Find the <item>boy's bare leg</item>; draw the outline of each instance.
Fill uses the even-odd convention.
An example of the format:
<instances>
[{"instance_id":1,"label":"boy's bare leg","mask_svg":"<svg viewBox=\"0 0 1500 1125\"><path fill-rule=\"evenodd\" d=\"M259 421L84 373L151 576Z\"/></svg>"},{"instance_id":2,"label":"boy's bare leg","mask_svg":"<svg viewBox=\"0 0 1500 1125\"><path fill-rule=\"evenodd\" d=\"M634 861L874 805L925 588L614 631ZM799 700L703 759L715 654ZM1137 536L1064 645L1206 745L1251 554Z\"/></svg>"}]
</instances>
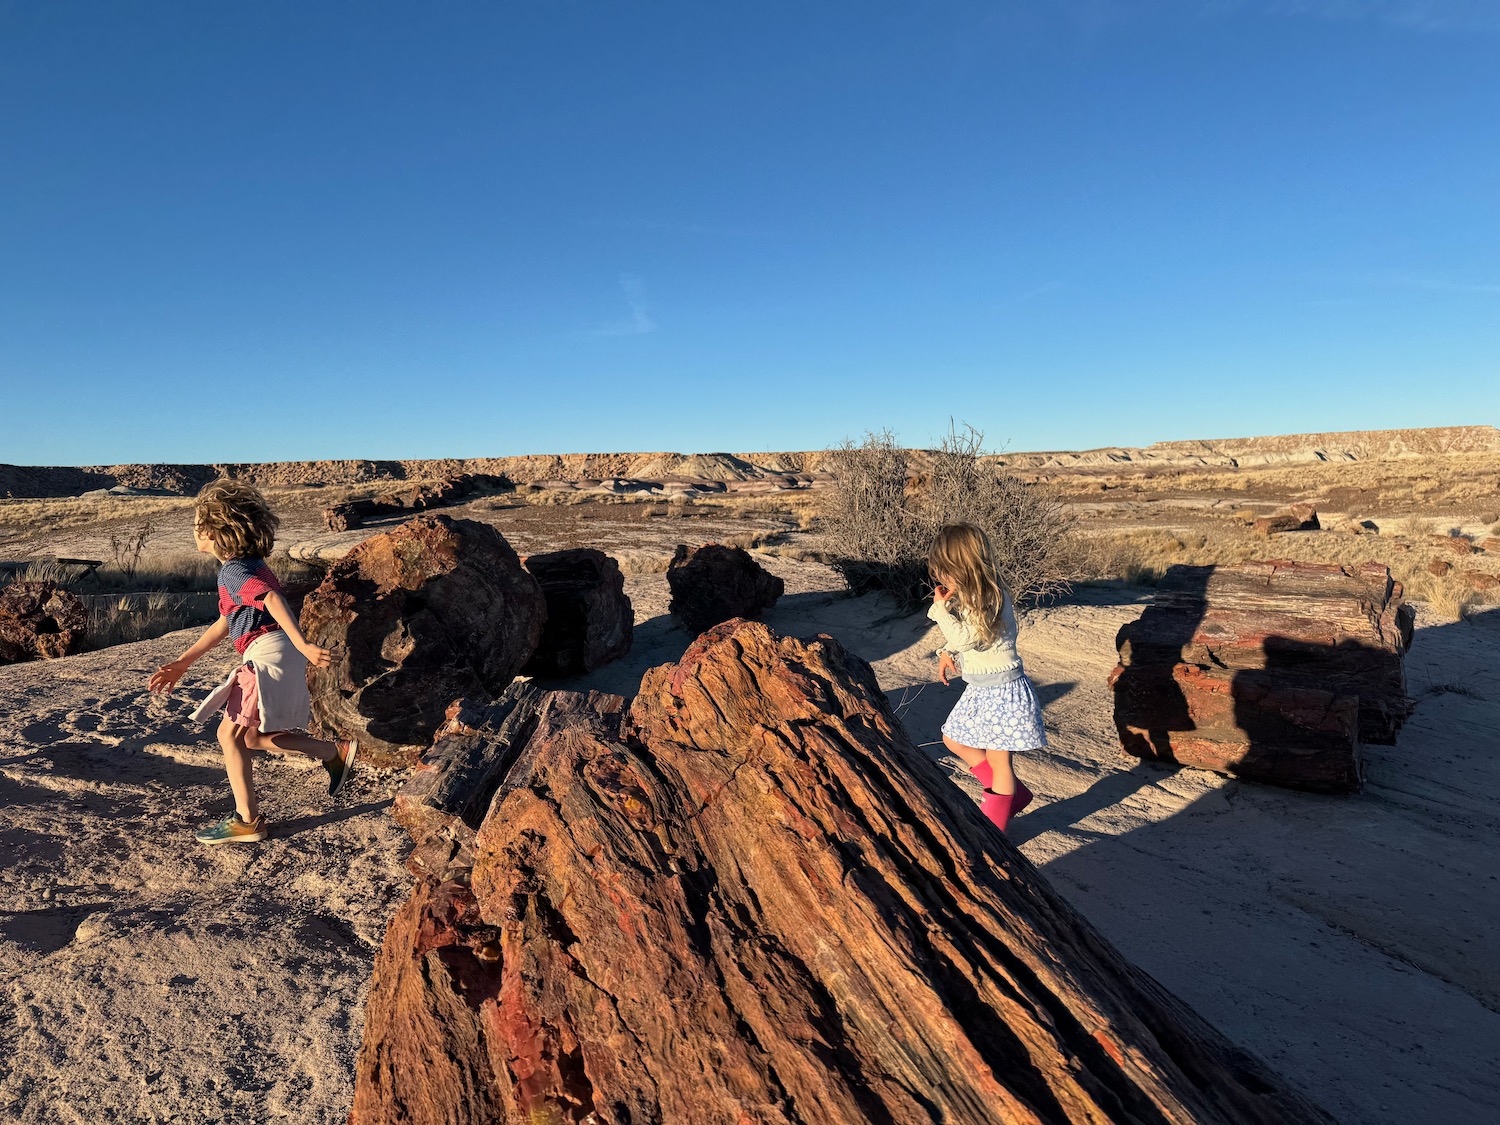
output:
<instances>
[{"instance_id":1,"label":"boy's bare leg","mask_svg":"<svg viewBox=\"0 0 1500 1125\"><path fill-rule=\"evenodd\" d=\"M339 756L335 743L288 731L265 734L257 731L248 731L246 743L252 749L276 753L293 753L305 755L324 763L332 761Z\"/></svg>"},{"instance_id":2,"label":"boy's bare leg","mask_svg":"<svg viewBox=\"0 0 1500 1125\"><path fill-rule=\"evenodd\" d=\"M1011 765L1011 755L1010 751L986 750L983 757L991 766L993 780L991 787L993 792L1004 795L1014 794L1016 790L1016 778Z\"/></svg>"},{"instance_id":3,"label":"boy's bare leg","mask_svg":"<svg viewBox=\"0 0 1500 1125\"><path fill-rule=\"evenodd\" d=\"M221 721L218 731L218 740L223 752L226 771L235 800L236 809L241 819L247 823L253 822L258 816L258 800L254 789L251 757L244 739L251 732L231 722L226 715Z\"/></svg>"}]
</instances>

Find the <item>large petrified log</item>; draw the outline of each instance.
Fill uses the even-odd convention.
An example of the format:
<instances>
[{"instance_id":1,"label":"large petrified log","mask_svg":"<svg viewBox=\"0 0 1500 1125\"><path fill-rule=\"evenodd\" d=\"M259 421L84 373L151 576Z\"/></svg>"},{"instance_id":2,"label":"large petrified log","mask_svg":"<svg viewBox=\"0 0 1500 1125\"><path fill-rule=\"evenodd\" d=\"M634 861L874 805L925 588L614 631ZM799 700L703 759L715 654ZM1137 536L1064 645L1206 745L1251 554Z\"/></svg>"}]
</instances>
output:
<instances>
[{"instance_id":1,"label":"large petrified log","mask_svg":"<svg viewBox=\"0 0 1500 1125\"><path fill-rule=\"evenodd\" d=\"M1277 561L1230 567L1171 567L1142 618L1123 627L1116 641L1121 660L1109 679L1115 690L1115 718L1124 750L1131 753L1307 789L1349 792L1360 788L1360 743L1392 743L1411 708L1405 689L1403 658L1412 640L1414 614L1385 566L1373 563L1347 567Z\"/></svg>"},{"instance_id":2,"label":"large petrified log","mask_svg":"<svg viewBox=\"0 0 1500 1125\"><path fill-rule=\"evenodd\" d=\"M20 581L0 589L0 664L63 657L81 649L87 632L88 610L78 597L52 581Z\"/></svg>"},{"instance_id":3,"label":"large petrified log","mask_svg":"<svg viewBox=\"0 0 1500 1125\"><path fill-rule=\"evenodd\" d=\"M523 672L539 676L566 676L590 671L629 653L633 637L634 613L631 601L624 593L623 577L615 560L598 550L581 548L532 555L523 559L523 565L538 582L546 600L547 618L538 647Z\"/></svg>"},{"instance_id":4,"label":"large petrified log","mask_svg":"<svg viewBox=\"0 0 1500 1125\"><path fill-rule=\"evenodd\" d=\"M387 515L413 513L452 505L483 490L511 488L513 484L505 476L486 474L459 474L431 485L414 487L402 493L392 493L365 500L348 501L326 508L323 514L326 526L333 531L357 529L363 526L365 520Z\"/></svg>"},{"instance_id":5,"label":"large petrified log","mask_svg":"<svg viewBox=\"0 0 1500 1125\"><path fill-rule=\"evenodd\" d=\"M1328 1118L1131 965L1082 919L902 732L868 666L829 638L785 639L759 624L735 620L700 636L679 663L651 670L627 714L621 697L513 687L492 707L460 705L396 808L418 839L418 885L391 925L374 970L351 1123L761 1123L1314 1122ZM476 833L475 811L493 789Z\"/></svg>"},{"instance_id":6,"label":"large petrified log","mask_svg":"<svg viewBox=\"0 0 1500 1125\"><path fill-rule=\"evenodd\" d=\"M773 605L785 591L784 581L761 566L742 548L711 544L694 549L679 543L666 575L671 594L669 610L690 633L700 633L722 622L739 617L752 618Z\"/></svg>"},{"instance_id":7,"label":"large petrified log","mask_svg":"<svg viewBox=\"0 0 1500 1125\"><path fill-rule=\"evenodd\" d=\"M328 737L359 735L362 753L374 765L410 764L427 748L449 702L463 694L489 698L504 689L534 653L543 625L546 607L540 590L505 539L489 525L441 516L422 516L364 541L334 565L317 589L308 595L301 614L301 627L311 642L336 651L331 667L308 670L316 729Z\"/></svg>"}]
</instances>

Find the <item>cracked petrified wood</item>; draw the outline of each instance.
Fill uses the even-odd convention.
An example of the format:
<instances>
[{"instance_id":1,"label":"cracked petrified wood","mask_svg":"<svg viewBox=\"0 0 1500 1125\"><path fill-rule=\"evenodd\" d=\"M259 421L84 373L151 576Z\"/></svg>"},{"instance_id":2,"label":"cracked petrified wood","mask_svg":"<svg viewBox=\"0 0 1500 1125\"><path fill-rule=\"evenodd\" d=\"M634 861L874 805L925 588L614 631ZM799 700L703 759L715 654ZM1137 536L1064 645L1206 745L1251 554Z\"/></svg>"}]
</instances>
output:
<instances>
[{"instance_id":1,"label":"cracked petrified wood","mask_svg":"<svg viewBox=\"0 0 1500 1125\"><path fill-rule=\"evenodd\" d=\"M1310 1122L1328 1119L1126 961L1081 918L901 731L869 667L829 638L785 639L759 624L735 620L702 635L678 663L651 670L627 713L621 697L511 687L494 712L474 707L435 746L431 773L476 768L477 802L466 802L458 786L426 785L418 844L441 837L443 815L465 821L450 861L434 848L385 938L369 996L352 1123L735 1123ZM464 841L473 810L498 778L478 831Z\"/></svg>"},{"instance_id":2,"label":"cracked petrified wood","mask_svg":"<svg viewBox=\"0 0 1500 1125\"><path fill-rule=\"evenodd\" d=\"M624 591L623 576L616 561L599 550L583 548L529 555L522 563L539 584L546 600L547 618L537 649L523 671L528 675L553 677L585 673L628 654L633 638L634 610Z\"/></svg>"},{"instance_id":3,"label":"cracked petrified wood","mask_svg":"<svg viewBox=\"0 0 1500 1125\"><path fill-rule=\"evenodd\" d=\"M743 548L712 544L693 549L679 543L666 575L671 594L669 610L689 632L696 634L736 617L753 618L772 606L784 592L784 580L772 574L752 558Z\"/></svg>"},{"instance_id":4,"label":"cracked petrified wood","mask_svg":"<svg viewBox=\"0 0 1500 1125\"><path fill-rule=\"evenodd\" d=\"M1374 563L1349 566L1272 561L1229 567L1171 567L1142 618L1123 627L1117 639L1120 661L1109 680L1115 691L1115 718L1123 749L1130 753L1304 789L1348 793L1361 787L1361 743L1393 743L1412 706L1405 690L1404 657L1411 642L1414 614L1386 566Z\"/></svg>"},{"instance_id":5,"label":"cracked petrified wood","mask_svg":"<svg viewBox=\"0 0 1500 1125\"><path fill-rule=\"evenodd\" d=\"M61 657L79 651L87 637L88 609L78 597L52 581L17 581L0 590L0 664Z\"/></svg>"},{"instance_id":6,"label":"cracked petrified wood","mask_svg":"<svg viewBox=\"0 0 1500 1125\"><path fill-rule=\"evenodd\" d=\"M335 651L330 667L308 669L315 728L326 737L360 737L362 757L374 765L410 764L428 747L450 701L464 695L490 699L504 690L535 650L546 614L542 594L505 539L487 524L432 515L415 518L390 532L367 539L338 561L304 603L300 626L310 641Z\"/></svg>"}]
</instances>

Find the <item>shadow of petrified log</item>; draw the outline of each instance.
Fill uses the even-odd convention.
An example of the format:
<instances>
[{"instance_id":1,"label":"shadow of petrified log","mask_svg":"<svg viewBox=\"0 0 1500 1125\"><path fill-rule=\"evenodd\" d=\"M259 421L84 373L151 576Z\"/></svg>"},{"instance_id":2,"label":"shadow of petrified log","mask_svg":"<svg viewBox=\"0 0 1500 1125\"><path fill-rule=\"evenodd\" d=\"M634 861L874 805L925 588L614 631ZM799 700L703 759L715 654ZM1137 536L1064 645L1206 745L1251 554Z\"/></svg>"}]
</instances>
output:
<instances>
[{"instance_id":1,"label":"shadow of petrified log","mask_svg":"<svg viewBox=\"0 0 1500 1125\"><path fill-rule=\"evenodd\" d=\"M358 1065L352 1122L1106 1122L1325 1122L1327 1118L1116 953L901 732L868 665L827 637L783 639L763 625L733 620L701 636L678 663L651 670L627 712L620 696L546 691L517 683L492 707L459 704L398 810L419 842L419 884L392 924L376 966ZM442 774L468 769L464 785L444 785ZM474 806L495 790L481 821Z\"/></svg>"}]
</instances>

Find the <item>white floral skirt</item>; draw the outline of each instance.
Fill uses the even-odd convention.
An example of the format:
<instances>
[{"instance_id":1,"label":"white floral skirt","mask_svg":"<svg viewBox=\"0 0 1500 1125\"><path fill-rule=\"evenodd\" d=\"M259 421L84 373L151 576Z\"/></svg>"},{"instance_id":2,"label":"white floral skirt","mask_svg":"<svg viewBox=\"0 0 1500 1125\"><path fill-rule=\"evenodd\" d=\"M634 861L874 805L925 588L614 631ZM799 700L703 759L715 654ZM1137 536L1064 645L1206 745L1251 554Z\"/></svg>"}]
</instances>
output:
<instances>
[{"instance_id":1,"label":"white floral skirt","mask_svg":"<svg viewBox=\"0 0 1500 1125\"><path fill-rule=\"evenodd\" d=\"M977 749L1023 752L1047 746L1041 706L1029 678L1024 676L1005 684L966 687L942 728L942 733L957 743Z\"/></svg>"}]
</instances>

